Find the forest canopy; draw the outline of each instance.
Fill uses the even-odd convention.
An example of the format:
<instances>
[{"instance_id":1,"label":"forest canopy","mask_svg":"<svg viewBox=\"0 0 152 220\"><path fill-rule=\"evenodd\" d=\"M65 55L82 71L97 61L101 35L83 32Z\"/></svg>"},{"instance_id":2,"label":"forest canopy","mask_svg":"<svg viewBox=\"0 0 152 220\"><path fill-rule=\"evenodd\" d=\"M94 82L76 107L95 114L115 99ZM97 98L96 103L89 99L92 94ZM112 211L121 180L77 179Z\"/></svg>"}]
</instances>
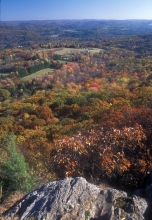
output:
<instances>
[{"instance_id":1,"label":"forest canopy","mask_svg":"<svg viewBox=\"0 0 152 220\"><path fill-rule=\"evenodd\" d=\"M29 185L31 175L34 175L35 184L40 185L45 182L69 176L83 176L89 180L98 183L102 181L107 181L114 186L129 189L136 189L144 186L146 174L152 170L152 49L152 31L151 27L143 25L147 22L136 23L129 21L117 23L111 21L103 22L95 22L96 29L93 33L93 23L88 21L88 28L84 29L86 22L82 21L75 26L76 31L66 31L68 24L70 29L74 23L66 22L59 23L54 21L39 27L33 26L34 35L28 35L32 31L30 27L26 34L27 39L22 39L22 31L19 35L18 30L24 30L23 26L16 25L17 32L12 34L13 39L18 34L17 42L7 38L8 46L3 36L0 53L0 137L1 141L0 150L0 182L6 193L21 188L18 184L22 184L22 190L27 191L33 186ZM47 36L46 31L49 25L54 25L51 35L59 35L55 37L42 37ZM4 23L1 31L4 35L11 30L8 24ZM17 166L20 170L15 170L14 159L18 162ZM4 172L8 170L14 175L8 176ZM9 177L10 185L5 184ZM17 174L21 180L15 180ZM103 33L105 25L109 26ZM122 27L126 26L126 33ZM25 187L23 183L28 183Z\"/></svg>"}]
</instances>

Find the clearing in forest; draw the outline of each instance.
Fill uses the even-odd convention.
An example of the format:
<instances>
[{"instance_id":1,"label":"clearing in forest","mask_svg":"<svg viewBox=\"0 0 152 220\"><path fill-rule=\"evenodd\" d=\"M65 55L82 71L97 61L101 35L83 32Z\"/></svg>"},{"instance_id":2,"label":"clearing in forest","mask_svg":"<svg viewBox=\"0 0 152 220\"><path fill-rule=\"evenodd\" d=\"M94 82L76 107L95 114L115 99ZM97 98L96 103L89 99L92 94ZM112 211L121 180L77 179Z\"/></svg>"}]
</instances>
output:
<instances>
[{"instance_id":1,"label":"clearing in forest","mask_svg":"<svg viewBox=\"0 0 152 220\"><path fill-rule=\"evenodd\" d=\"M59 55L63 55L73 53L80 51L81 52L88 52L88 51L92 53L98 53L103 50L99 48L64 48L60 50L55 52L54 54Z\"/></svg>"},{"instance_id":2,"label":"clearing in forest","mask_svg":"<svg viewBox=\"0 0 152 220\"><path fill-rule=\"evenodd\" d=\"M23 81L27 81L27 80L36 78L38 76L47 75L45 74L53 73L54 69L52 68L47 68L36 72L32 74L22 78Z\"/></svg>"},{"instance_id":3,"label":"clearing in forest","mask_svg":"<svg viewBox=\"0 0 152 220\"><path fill-rule=\"evenodd\" d=\"M11 73L1 73L0 71L0 76L7 76Z\"/></svg>"}]
</instances>

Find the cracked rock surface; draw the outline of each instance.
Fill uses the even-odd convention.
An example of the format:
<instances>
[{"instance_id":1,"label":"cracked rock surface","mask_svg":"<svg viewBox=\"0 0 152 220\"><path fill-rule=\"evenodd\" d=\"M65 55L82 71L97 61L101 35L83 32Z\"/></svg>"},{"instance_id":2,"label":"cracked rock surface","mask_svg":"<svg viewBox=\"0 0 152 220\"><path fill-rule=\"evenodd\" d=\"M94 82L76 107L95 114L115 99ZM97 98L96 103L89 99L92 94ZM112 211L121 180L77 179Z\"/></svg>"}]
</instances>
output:
<instances>
[{"instance_id":1,"label":"cracked rock surface","mask_svg":"<svg viewBox=\"0 0 152 220\"><path fill-rule=\"evenodd\" d=\"M148 203L143 199L137 196L133 196L132 198L128 198L125 192L114 189L102 189L92 184L88 183L85 179L81 177L75 178L66 178L62 180L48 183L28 194L24 198L5 213L5 219L12 219L16 217L20 220L28 219L43 220L105 220L140 220L145 219L149 220L150 218L146 217L146 211L148 207Z\"/></svg>"}]
</instances>

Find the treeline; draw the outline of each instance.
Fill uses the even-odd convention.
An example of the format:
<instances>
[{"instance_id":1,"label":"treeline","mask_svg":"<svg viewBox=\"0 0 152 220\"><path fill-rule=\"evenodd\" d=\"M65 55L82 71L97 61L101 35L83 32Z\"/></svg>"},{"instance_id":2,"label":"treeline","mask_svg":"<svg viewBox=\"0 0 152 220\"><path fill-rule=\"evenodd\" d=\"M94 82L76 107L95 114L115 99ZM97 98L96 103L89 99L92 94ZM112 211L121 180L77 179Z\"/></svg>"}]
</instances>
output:
<instances>
[{"instance_id":1,"label":"treeline","mask_svg":"<svg viewBox=\"0 0 152 220\"><path fill-rule=\"evenodd\" d=\"M19 78L22 78L26 76L34 73L43 69L48 68L51 66L49 62L45 61L43 62L45 63L40 63L30 67L24 69L20 69L19 71L15 73L15 76Z\"/></svg>"}]
</instances>

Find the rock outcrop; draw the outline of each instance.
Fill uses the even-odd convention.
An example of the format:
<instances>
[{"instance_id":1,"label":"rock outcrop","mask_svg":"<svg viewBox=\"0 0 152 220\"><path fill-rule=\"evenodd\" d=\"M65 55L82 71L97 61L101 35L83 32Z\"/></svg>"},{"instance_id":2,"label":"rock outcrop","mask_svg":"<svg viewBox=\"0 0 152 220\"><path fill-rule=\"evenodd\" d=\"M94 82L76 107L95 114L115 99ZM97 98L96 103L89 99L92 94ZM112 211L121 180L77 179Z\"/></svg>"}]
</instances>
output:
<instances>
[{"instance_id":1,"label":"rock outcrop","mask_svg":"<svg viewBox=\"0 0 152 220\"><path fill-rule=\"evenodd\" d=\"M148 203L143 199L137 196L127 197L127 194L125 192L114 189L102 189L92 184L88 183L85 179L81 177L75 178L66 178L63 180L51 182L44 185L40 188L28 194L17 204L5 213L5 219L11 219L17 216L19 220L29 219L30 218L38 220L96 220L136 220L149 219L147 211L148 207ZM145 216L147 212L147 217Z\"/></svg>"}]
</instances>

